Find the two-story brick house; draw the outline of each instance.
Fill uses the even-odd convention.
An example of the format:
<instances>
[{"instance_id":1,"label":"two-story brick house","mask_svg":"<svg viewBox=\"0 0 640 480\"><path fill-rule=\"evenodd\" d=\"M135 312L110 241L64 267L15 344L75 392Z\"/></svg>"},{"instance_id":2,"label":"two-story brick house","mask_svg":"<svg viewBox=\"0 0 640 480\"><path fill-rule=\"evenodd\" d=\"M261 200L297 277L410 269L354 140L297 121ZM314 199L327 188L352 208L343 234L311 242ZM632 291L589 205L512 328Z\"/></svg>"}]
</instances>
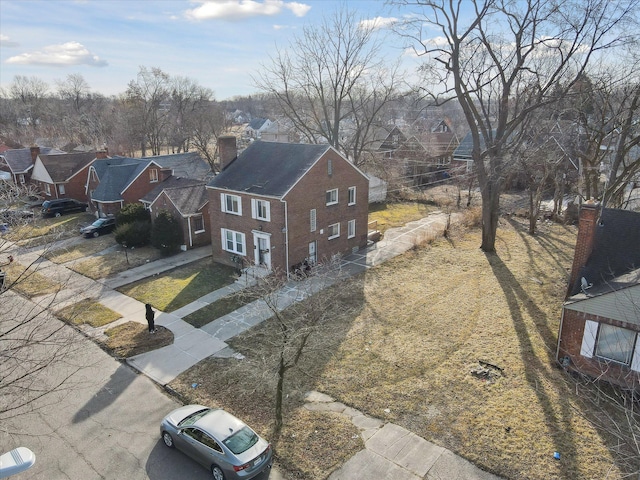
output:
<instances>
[{"instance_id":1,"label":"two-story brick house","mask_svg":"<svg viewBox=\"0 0 640 480\"><path fill-rule=\"evenodd\" d=\"M293 266L306 261L313 265L338 254L346 254L365 246L367 242L368 178L356 167L329 145L290 144L255 141L237 157L235 137L221 137L218 143L223 171L207 184L212 231L212 248L214 261L234 266L261 265L279 272L290 272Z\"/></svg>"}]
</instances>

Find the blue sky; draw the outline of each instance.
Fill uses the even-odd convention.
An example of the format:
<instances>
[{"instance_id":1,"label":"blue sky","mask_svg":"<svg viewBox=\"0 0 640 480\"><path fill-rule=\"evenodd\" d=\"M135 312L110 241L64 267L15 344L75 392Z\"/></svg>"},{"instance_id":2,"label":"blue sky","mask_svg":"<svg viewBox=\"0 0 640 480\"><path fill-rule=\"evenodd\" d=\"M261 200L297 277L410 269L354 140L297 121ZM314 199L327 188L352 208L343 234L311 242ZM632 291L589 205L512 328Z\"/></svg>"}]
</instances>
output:
<instances>
[{"instance_id":1,"label":"blue sky","mask_svg":"<svg viewBox=\"0 0 640 480\"><path fill-rule=\"evenodd\" d=\"M303 26L317 23L322 17L346 4L350 10L356 10L362 19L393 18L383 1L353 0L346 2L327 0L70 0L0 0L0 86L6 88L16 75L35 76L47 82L54 91L56 82L73 73L81 73L93 91L109 95L125 92L128 81L135 79L139 66L158 67L169 74L189 77L212 89L219 100L255 92L251 77L275 50L275 46L285 47L293 35L301 32ZM399 40L388 44L386 55L396 59L403 54Z\"/></svg>"}]
</instances>

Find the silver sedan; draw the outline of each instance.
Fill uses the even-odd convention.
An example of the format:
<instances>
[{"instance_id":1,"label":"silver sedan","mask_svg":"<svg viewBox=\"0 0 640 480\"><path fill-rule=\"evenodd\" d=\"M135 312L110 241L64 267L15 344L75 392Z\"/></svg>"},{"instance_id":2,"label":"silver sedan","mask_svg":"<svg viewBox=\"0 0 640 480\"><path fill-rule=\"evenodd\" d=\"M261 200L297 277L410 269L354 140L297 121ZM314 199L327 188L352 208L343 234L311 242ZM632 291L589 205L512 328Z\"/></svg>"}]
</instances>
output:
<instances>
[{"instance_id":1,"label":"silver sedan","mask_svg":"<svg viewBox=\"0 0 640 480\"><path fill-rule=\"evenodd\" d=\"M224 410L210 408L200 405L188 405L175 410L163 419L160 429L162 438L166 446L179 449L211 471L215 480L249 480L259 476L264 479L268 478L272 462L272 449L270 444L239 419Z\"/></svg>"}]
</instances>

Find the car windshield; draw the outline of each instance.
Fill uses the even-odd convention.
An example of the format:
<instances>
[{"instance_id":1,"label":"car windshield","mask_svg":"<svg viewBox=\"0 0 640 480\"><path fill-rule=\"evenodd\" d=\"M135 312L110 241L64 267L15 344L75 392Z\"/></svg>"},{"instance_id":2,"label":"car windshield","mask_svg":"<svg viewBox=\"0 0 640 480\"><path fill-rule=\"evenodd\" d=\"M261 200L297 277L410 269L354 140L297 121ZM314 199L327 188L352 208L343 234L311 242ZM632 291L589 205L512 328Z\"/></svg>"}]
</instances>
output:
<instances>
[{"instance_id":1,"label":"car windshield","mask_svg":"<svg viewBox=\"0 0 640 480\"><path fill-rule=\"evenodd\" d=\"M235 454L240 454L247 450L257 443L259 437L250 428L245 426L222 442Z\"/></svg>"},{"instance_id":2,"label":"car windshield","mask_svg":"<svg viewBox=\"0 0 640 480\"><path fill-rule=\"evenodd\" d=\"M106 222L106 219L98 219L91 225L97 227L102 225L102 224Z\"/></svg>"},{"instance_id":3,"label":"car windshield","mask_svg":"<svg viewBox=\"0 0 640 480\"><path fill-rule=\"evenodd\" d=\"M198 420L208 413L211 409L204 409L193 413L178 423L178 427L186 427L192 425Z\"/></svg>"}]
</instances>

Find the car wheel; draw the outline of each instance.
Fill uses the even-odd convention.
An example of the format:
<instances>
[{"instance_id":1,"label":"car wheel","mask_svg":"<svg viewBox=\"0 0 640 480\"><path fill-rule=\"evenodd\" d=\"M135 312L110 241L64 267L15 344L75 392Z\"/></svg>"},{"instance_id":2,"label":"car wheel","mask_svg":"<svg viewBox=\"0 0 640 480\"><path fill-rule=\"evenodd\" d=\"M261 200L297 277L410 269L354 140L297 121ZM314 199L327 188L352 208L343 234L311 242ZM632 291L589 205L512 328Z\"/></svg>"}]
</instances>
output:
<instances>
[{"instance_id":1,"label":"car wheel","mask_svg":"<svg viewBox=\"0 0 640 480\"><path fill-rule=\"evenodd\" d=\"M56 212L55 215L55 217L60 217L61 215L61 213L60 212Z\"/></svg>"},{"instance_id":2,"label":"car wheel","mask_svg":"<svg viewBox=\"0 0 640 480\"><path fill-rule=\"evenodd\" d=\"M213 465L211 471L212 469L212 473L215 480L224 480L225 478L224 474L220 467L216 466L218 465Z\"/></svg>"},{"instance_id":3,"label":"car wheel","mask_svg":"<svg viewBox=\"0 0 640 480\"><path fill-rule=\"evenodd\" d=\"M175 448L175 445L172 436L167 432L163 432L162 434L162 438L165 445L170 448Z\"/></svg>"},{"instance_id":4,"label":"car wheel","mask_svg":"<svg viewBox=\"0 0 640 480\"><path fill-rule=\"evenodd\" d=\"M99 237L100 233L98 231L94 231L96 232L92 232L94 233L92 234L94 238L95 238Z\"/></svg>"}]
</instances>

